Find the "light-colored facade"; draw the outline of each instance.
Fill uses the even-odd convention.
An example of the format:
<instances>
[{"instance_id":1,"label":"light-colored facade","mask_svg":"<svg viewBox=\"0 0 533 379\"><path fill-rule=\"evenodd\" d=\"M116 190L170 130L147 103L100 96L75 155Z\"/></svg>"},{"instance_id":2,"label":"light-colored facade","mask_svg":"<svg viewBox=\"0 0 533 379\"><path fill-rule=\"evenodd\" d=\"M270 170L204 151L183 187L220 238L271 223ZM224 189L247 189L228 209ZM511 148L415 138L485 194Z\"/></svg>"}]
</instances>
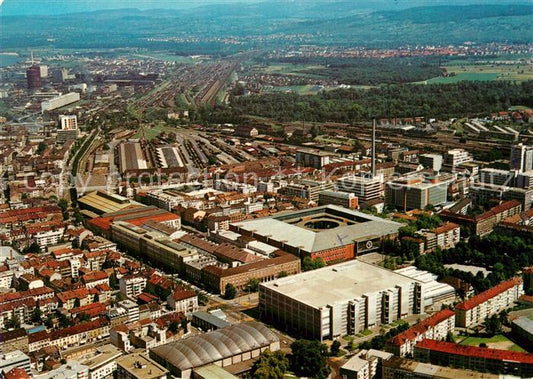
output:
<instances>
[{"instance_id":1,"label":"light-colored facade","mask_svg":"<svg viewBox=\"0 0 533 379\"><path fill-rule=\"evenodd\" d=\"M261 317L293 330L308 338L325 339L334 338L348 334L355 334L365 329L389 323L409 315L420 313L424 298L421 282L373 265L356 260L260 284L259 291L259 305Z\"/></svg>"},{"instance_id":2,"label":"light-colored facade","mask_svg":"<svg viewBox=\"0 0 533 379\"><path fill-rule=\"evenodd\" d=\"M132 354L122 357L117 360L117 379L166 379L168 371L163 367L152 360L145 355L136 353L137 354Z\"/></svg>"},{"instance_id":3,"label":"light-colored facade","mask_svg":"<svg viewBox=\"0 0 533 379\"><path fill-rule=\"evenodd\" d=\"M438 179L426 180L422 177L414 176L416 177L402 178L386 183L385 195L386 203L389 207L400 209L404 211L415 209L424 209L429 205L437 206L446 203L447 199L447 188L450 181L439 181Z\"/></svg>"},{"instance_id":4,"label":"light-colored facade","mask_svg":"<svg viewBox=\"0 0 533 379\"><path fill-rule=\"evenodd\" d=\"M78 101L80 100L80 93L72 92L64 95L59 96L49 100L43 101L41 104L41 108L42 112L53 110Z\"/></svg>"},{"instance_id":5,"label":"light-colored facade","mask_svg":"<svg viewBox=\"0 0 533 379\"><path fill-rule=\"evenodd\" d=\"M382 194L382 185L383 179L380 175L373 178L360 176L348 176L338 179L337 184L338 190L344 192L353 193L359 200L359 202L364 202L380 198Z\"/></svg>"},{"instance_id":6,"label":"light-colored facade","mask_svg":"<svg viewBox=\"0 0 533 379\"><path fill-rule=\"evenodd\" d=\"M429 339L442 340L446 339L447 335L455 329L455 314L453 310L446 309L432 315L428 318L420 322L409 329L399 334L387 342L387 350L393 353L397 356L403 357L414 354L414 347L416 344L424 339Z\"/></svg>"},{"instance_id":7,"label":"light-colored facade","mask_svg":"<svg viewBox=\"0 0 533 379\"><path fill-rule=\"evenodd\" d=\"M136 297L138 295L143 292L143 291L146 286L147 281L145 277L139 276L127 276L120 278L119 282L120 288L120 292L126 296L132 298Z\"/></svg>"},{"instance_id":8,"label":"light-colored facade","mask_svg":"<svg viewBox=\"0 0 533 379\"><path fill-rule=\"evenodd\" d=\"M468 300L456 306L456 326L460 327L469 328L480 324L484 322L486 318L496 314L505 309L510 307L523 293L523 283L521 278L515 277L479 294Z\"/></svg>"}]
</instances>

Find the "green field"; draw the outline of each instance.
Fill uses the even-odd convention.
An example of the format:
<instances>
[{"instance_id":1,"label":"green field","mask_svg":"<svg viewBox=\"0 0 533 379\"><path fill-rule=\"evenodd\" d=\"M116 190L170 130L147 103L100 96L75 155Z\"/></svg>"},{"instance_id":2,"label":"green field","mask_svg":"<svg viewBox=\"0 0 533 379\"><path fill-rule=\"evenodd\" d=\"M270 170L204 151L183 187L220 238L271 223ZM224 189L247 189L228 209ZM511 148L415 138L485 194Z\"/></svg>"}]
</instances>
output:
<instances>
[{"instance_id":1,"label":"green field","mask_svg":"<svg viewBox=\"0 0 533 379\"><path fill-rule=\"evenodd\" d=\"M326 88L324 86L314 85L295 85L293 86L287 86L275 87L265 90L265 92L292 92L297 93L301 95L314 95Z\"/></svg>"},{"instance_id":2,"label":"green field","mask_svg":"<svg viewBox=\"0 0 533 379\"><path fill-rule=\"evenodd\" d=\"M445 84L456 83L462 81L492 81L498 78L498 73L460 73L454 76L442 77L433 78L425 81L426 84Z\"/></svg>"},{"instance_id":3,"label":"green field","mask_svg":"<svg viewBox=\"0 0 533 379\"><path fill-rule=\"evenodd\" d=\"M468 337L460 342L461 345L472 346L478 346L482 343L486 343L489 348L521 352L525 352L526 351L503 335L496 335L490 338L476 337Z\"/></svg>"},{"instance_id":4,"label":"green field","mask_svg":"<svg viewBox=\"0 0 533 379\"><path fill-rule=\"evenodd\" d=\"M150 126L145 127L145 134L147 139L150 140L154 139L157 135L164 131L165 132L169 133L170 132L176 132L176 128L167 126L165 125L156 125L158 126L154 126L150 127ZM139 138L141 137L141 133L139 131L131 138Z\"/></svg>"}]
</instances>

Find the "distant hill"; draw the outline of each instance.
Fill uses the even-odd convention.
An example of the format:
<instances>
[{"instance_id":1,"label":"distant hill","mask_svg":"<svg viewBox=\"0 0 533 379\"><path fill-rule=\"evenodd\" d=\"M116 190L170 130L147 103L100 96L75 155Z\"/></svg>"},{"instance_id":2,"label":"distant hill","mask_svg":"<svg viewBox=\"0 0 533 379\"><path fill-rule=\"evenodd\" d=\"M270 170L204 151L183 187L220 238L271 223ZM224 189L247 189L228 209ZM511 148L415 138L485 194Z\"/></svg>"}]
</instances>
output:
<instances>
[{"instance_id":1,"label":"distant hill","mask_svg":"<svg viewBox=\"0 0 533 379\"><path fill-rule=\"evenodd\" d=\"M409 44L457 44L469 41L482 43L493 42L532 42L533 31L532 27L533 3L501 5L502 0L498 4L458 6L454 5L417 7L404 9L407 3L416 5L423 2L416 0L398 0L385 6L385 0L365 1L334 1L324 2L304 0L288 1L249 2L245 4L229 4L207 5L196 8L167 10L163 9L148 10L126 9L76 13L67 15L25 16L7 16L5 11L12 0L6 0L0 13L0 46L5 49L23 47L90 48L136 47L173 50L179 53L213 53L228 54L252 48L276 47L295 44L350 45L376 47L392 47ZM244 44L227 44L220 40L227 37L243 37ZM64 4L63 0L47 0L54 5ZM182 42L190 37L198 38L200 42ZM138 0L132 0L127 3L132 6L138 4ZM118 0L109 0L110 4L116 4ZM455 3L451 0L445 3Z\"/></svg>"}]
</instances>

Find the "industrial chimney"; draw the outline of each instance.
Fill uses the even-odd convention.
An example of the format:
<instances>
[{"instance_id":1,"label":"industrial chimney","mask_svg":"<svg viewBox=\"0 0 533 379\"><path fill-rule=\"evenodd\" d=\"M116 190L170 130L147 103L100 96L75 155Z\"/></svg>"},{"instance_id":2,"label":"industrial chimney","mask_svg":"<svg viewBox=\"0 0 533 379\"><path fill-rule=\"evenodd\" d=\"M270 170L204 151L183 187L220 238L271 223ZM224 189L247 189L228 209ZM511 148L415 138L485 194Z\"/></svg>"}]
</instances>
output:
<instances>
[{"instance_id":1,"label":"industrial chimney","mask_svg":"<svg viewBox=\"0 0 533 379\"><path fill-rule=\"evenodd\" d=\"M371 160L371 174L373 179L376 175L376 122L375 118L373 118L372 123L372 150L371 155L372 153Z\"/></svg>"}]
</instances>

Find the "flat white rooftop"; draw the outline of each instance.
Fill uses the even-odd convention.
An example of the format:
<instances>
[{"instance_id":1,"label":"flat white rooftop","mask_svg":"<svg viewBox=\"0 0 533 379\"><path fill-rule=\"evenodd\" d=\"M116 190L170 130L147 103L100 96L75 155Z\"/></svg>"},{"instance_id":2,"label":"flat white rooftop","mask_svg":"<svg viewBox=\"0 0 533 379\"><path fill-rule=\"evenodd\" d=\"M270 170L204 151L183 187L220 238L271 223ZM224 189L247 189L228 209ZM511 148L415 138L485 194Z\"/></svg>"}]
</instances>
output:
<instances>
[{"instance_id":1,"label":"flat white rooftop","mask_svg":"<svg viewBox=\"0 0 533 379\"><path fill-rule=\"evenodd\" d=\"M336 303L345 303L351 300L360 298L364 295L384 291L399 285L410 285L419 281L394 272L356 259L351 261L279 279L259 285L280 293L300 302L317 308Z\"/></svg>"}]
</instances>

